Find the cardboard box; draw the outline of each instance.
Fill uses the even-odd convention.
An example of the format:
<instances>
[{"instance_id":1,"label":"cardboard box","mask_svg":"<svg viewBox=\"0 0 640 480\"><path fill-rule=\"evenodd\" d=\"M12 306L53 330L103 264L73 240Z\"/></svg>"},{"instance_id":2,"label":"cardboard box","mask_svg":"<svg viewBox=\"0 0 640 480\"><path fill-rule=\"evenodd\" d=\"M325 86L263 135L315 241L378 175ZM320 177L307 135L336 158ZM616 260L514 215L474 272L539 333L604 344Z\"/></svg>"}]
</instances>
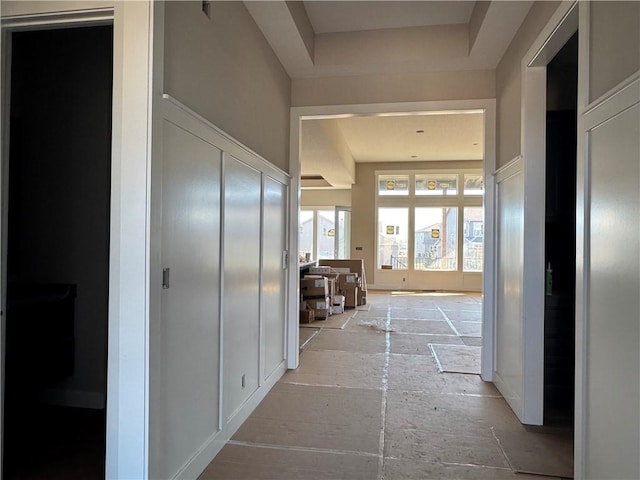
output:
<instances>
[{"instance_id":1,"label":"cardboard box","mask_svg":"<svg viewBox=\"0 0 640 480\"><path fill-rule=\"evenodd\" d=\"M352 273L350 269L351 268L343 267L333 267L333 270L338 273L343 274L345 274Z\"/></svg>"},{"instance_id":2,"label":"cardboard box","mask_svg":"<svg viewBox=\"0 0 640 480\"><path fill-rule=\"evenodd\" d=\"M305 301L309 306L312 309L317 310L324 309L328 309L331 305L329 297L322 297L324 298L310 299L305 300Z\"/></svg>"},{"instance_id":3,"label":"cardboard box","mask_svg":"<svg viewBox=\"0 0 640 480\"><path fill-rule=\"evenodd\" d=\"M348 288L342 292L345 297L345 308L354 308L358 306L359 290L357 286L353 288Z\"/></svg>"},{"instance_id":4,"label":"cardboard box","mask_svg":"<svg viewBox=\"0 0 640 480\"><path fill-rule=\"evenodd\" d=\"M315 319L315 311L311 308L307 302L303 302L300 304L299 317L299 323L312 323Z\"/></svg>"},{"instance_id":5,"label":"cardboard box","mask_svg":"<svg viewBox=\"0 0 640 480\"><path fill-rule=\"evenodd\" d=\"M334 273L332 267L328 266L313 266L309 268L309 274L314 275L322 275Z\"/></svg>"},{"instance_id":6,"label":"cardboard box","mask_svg":"<svg viewBox=\"0 0 640 480\"><path fill-rule=\"evenodd\" d=\"M344 313L344 305L332 305L331 308L332 315L340 314Z\"/></svg>"},{"instance_id":7,"label":"cardboard box","mask_svg":"<svg viewBox=\"0 0 640 480\"><path fill-rule=\"evenodd\" d=\"M350 288L361 287L361 283L360 278L357 274L353 273L343 274L339 277L339 290L341 291Z\"/></svg>"},{"instance_id":8,"label":"cardboard box","mask_svg":"<svg viewBox=\"0 0 640 480\"><path fill-rule=\"evenodd\" d=\"M339 277L339 273L332 273L324 275L306 275L301 279L300 283L301 293L305 298L310 297L327 296L331 298L336 294L337 284L337 280ZM302 281L306 281L308 279L313 279L315 280L324 278L328 282L327 292L324 294L314 294L309 291L305 292L303 285L307 285ZM315 289L315 282L313 282L314 288ZM317 292L318 290L313 290Z\"/></svg>"},{"instance_id":9,"label":"cardboard box","mask_svg":"<svg viewBox=\"0 0 640 480\"><path fill-rule=\"evenodd\" d=\"M364 266L364 260L360 259L322 259L318 260L318 266L328 266L337 271L342 271L342 269L349 269L350 272L358 274L363 280L363 288L367 289L366 288L366 280Z\"/></svg>"},{"instance_id":10,"label":"cardboard box","mask_svg":"<svg viewBox=\"0 0 640 480\"><path fill-rule=\"evenodd\" d=\"M323 298L315 299L311 299L305 300L308 304L315 312L315 319L319 320L327 318L331 313L331 305L329 296Z\"/></svg>"},{"instance_id":11,"label":"cardboard box","mask_svg":"<svg viewBox=\"0 0 640 480\"><path fill-rule=\"evenodd\" d=\"M300 280L300 291L304 298L315 297L326 297L330 295L328 277L319 276L306 276Z\"/></svg>"}]
</instances>

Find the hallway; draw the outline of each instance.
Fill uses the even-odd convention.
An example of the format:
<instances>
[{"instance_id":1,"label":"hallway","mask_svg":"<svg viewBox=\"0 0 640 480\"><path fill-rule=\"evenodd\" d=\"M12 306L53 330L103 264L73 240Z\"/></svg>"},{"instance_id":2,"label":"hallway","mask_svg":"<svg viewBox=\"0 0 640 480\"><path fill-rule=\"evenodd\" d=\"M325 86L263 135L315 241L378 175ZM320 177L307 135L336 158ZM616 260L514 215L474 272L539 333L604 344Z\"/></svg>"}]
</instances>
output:
<instances>
[{"instance_id":1,"label":"hallway","mask_svg":"<svg viewBox=\"0 0 640 480\"><path fill-rule=\"evenodd\" d=\"M526 432L493 384L483 382L478 374L449 372L479 371L479 352L482 298L471 294L369 292L367 310L360 310L341 328L301 328L301 346L304 334L311 339L304 345L298 370L287 372L204 472L199 479L394 479L542 479L550 477L514 473L495 435L518 435ZM458 349L458 355L446 356L449 346ZM359 324L373 321L377 328ZM323 322L315 322L309 327L322 327ZM545 456L555 457L553 448Z\"/></svg>"}]
</instances>

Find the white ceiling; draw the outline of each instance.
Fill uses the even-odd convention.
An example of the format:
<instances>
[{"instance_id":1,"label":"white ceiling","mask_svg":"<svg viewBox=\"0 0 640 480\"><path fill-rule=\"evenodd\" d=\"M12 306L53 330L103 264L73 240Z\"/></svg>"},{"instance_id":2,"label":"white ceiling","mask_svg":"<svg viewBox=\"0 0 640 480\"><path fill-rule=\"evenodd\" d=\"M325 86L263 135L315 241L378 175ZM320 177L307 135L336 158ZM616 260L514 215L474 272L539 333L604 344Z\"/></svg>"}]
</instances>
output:
<instances>
[{"instance_id":1,"label":"white ceiling","mask_svg":"<svg viewBox=\"0 0 640 480\"><path fill-rule=\"evenodd\" d=\"M333 120L337 123L345 138L355 162L418 161L466 160L482 160L484 147L483 136L483 113L445 113L425 115L352 117Z\"/></svg>"},{"instance_id":2,"label":"white ceiling","mask_svg":"<svg viewBox=\"0 0 640 480\"><path fill-rule=\"evenodd\" d=\"M345 76L495 69L533 3L528 0L506 1L327 1L323 0L291 1L267 1L245 1L246 7L292 79ZM302 175L321 175L331 186L345 188L355 183L355 162L469 160L482 159L483 145L482 114L457 113L442 115L416 115L385 117L360 117L303 121L301 149ZM416 134L416 130L425 130L424 134Z\"/></svg>"},{"instance_id":3,"label":"white ceiling","mask_svg":"<svg viewBox=\"0 0 640 480\"><path fill-rule=\"evenodd\" d=\"M370 30L439 25L468 24L475 2L471 1L395 1L391 2L379 1L303 1L303 3L315 34Z\"/></svg>"}]
</instances>

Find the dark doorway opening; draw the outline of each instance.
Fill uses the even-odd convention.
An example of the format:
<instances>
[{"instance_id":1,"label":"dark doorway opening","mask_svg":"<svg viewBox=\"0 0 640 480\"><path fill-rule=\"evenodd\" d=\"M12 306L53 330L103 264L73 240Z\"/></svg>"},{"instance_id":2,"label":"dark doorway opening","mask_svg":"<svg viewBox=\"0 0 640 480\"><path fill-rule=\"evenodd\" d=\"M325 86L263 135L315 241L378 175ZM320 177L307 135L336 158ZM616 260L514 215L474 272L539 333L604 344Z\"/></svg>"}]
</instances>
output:
<instances>
[{"instance_id":1,"label":"dark doorway opening","mask_svg":"<svg viewBox=\"0 0 640 480\"><path fill-rule=\"evenodd\" d=\"M575 336L576 215L577 115L578 51L578 35L577 31L547 66L546 191L546 209L545 241L547 276L545 303L544 406L544 425L563 426L572 426L574 416Z\"/></svg>"},{"instance_id":2,"label":"dark doorway opening","mask_svg":"<svg viewBox=\"0 0 640 480\"><path fill-rule=\"evenodd\" d=\"M104 478L105 465L107 344L111 175L111 132L113 65L113 29L111 25L13 32L11 36L10 106L8 175L7 256L7 285L3 442L3 479L59 478L74 479Z\"/></svg>"}]
</instances>

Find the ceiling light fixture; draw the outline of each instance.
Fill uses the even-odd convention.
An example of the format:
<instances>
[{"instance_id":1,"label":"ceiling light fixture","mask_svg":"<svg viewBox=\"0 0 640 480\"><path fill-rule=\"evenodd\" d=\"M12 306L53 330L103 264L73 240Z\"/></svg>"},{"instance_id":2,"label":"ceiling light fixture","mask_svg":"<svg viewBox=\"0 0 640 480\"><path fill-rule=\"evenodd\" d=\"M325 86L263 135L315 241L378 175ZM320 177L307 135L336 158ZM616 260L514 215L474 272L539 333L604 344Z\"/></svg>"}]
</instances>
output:
<instances>
[{"instance_id":1,"label":"ceiling light fixture","mask_svg":"<svg viewBox=\"0 0 640 480\"><path fill-rule=\"evenodd\" d=\"M420 134L426 132L423 130L416 130L416 133Z\"/></svg>"}]
</instances>

